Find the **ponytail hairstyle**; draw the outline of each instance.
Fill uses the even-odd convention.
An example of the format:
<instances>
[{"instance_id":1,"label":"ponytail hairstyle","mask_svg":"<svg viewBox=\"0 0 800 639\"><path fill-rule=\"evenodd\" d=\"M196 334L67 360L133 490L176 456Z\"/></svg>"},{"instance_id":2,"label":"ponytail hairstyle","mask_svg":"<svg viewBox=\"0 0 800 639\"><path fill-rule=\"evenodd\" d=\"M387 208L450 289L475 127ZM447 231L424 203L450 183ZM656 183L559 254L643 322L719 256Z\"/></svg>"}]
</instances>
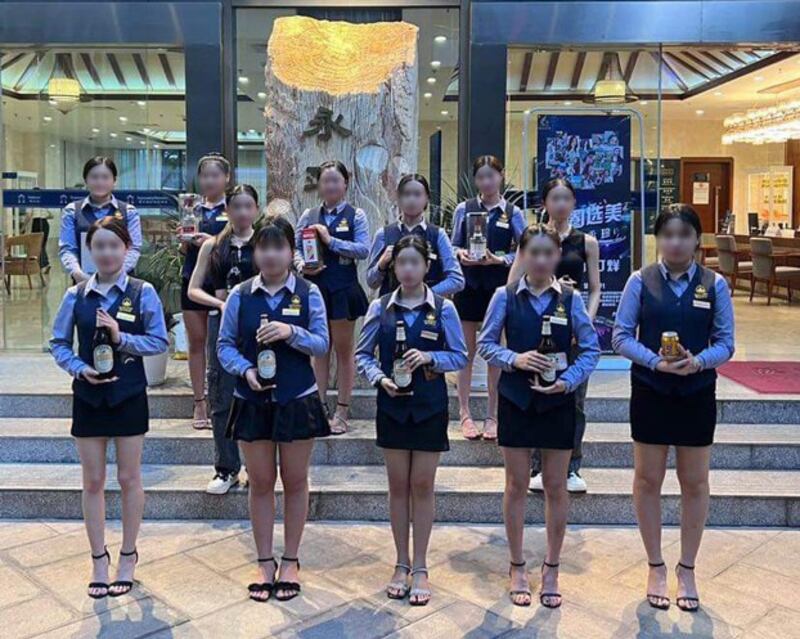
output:
<instances>
[{"instance_id":1,"label":"ponytail hairstyle","mask_svg":"<svg viewBox=\"0 0 800 639\"><path fill-rule=\"evenodd\" d=\"M211 258L212 263L216 269L221 269L222 266L227 263L231 250L230 241L233 231L230 221L228 221L224 228L214 239L214 247L212 251ZM246 195L253 199L258 209L258 195L254 187L248 184L238 184L226 193L226 209L237 196ZM247 243L252 245L255 233Z\"/></svg>"}]
</instances>

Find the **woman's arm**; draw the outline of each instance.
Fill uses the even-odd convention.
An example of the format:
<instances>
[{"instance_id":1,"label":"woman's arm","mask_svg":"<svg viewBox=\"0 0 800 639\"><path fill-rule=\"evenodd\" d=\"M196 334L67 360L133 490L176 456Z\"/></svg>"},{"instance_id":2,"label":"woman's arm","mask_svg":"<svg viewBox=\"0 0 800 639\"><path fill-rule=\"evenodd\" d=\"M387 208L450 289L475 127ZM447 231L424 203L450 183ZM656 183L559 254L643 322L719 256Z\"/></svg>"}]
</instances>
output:
<instances>
[{"instance_id":1,"label":"woman's arm","mask_svg":"<svg viewBox=\"0 0 800 639\"><path fill-rule=\"evenodd\" d=\"M433 292L443 296L454 294L464 289L465 283L465 279L460 265L454 254L453 247L444 229L440 228L438 237L436 250L438 254L438 259L441 261L444 279L432 287Z\"/></svg>"},{"instance_id":2,"label":"woman's arm","mask_svg":"<svg viewBox=\"0 0 800 639\"><path fill-rule=\"evenodd\" d=\"M442 373L461 370L467 363L467 349L463 331L459 317L454 305L450 300L444 300L442 308L442 325L445 336L445 344L446 350L431 352L433 372Z\"/></svg>"},{"instance_id":3,"label":"woman's arm","mask_svg":"<svg viewBox=\"0 0 800 639\"><path fill-rule=\"evenodd\" d=\"M596 316L599 307L601 296L601 282L599 264L599 243L593 235L585 234L585 245L587 269L588 281L588 301L586 310L592 321Z\"/></svg>"},{"instance_id":4,"label":"woman's arm","mask_svg":"<svg viewBox=\"0 0 800 639\"><path fill-rule=\"evenodd\" d=\"M225 304L217 344L217 353L220 364L231 375L243 377L248 370L256 366L242 355L238 347L238 327L240 302L239 285L232 290Z\"/></svg>"},{"instance_id":5,"label":"woman's arm","mask_svg":"<svg viewBox=\"0 0 800 639\"><path fill-rule=\"evenodd\" d=\"M369 227L366 215L362 209L356 209L354 220L354 237L353 241L349 241L334 237L332 237L329 246L330 250L345 257L357 260L366 259L369 254L370 244Z\"/></svg>"},{"instance_id":6,"label":"woman's arm","mask_svg":"<svg viewBox=\"0 0 800 639\"><path fill-rule=\"evenodd\" d=\"M517 248L514 259L509 270L509 274L507 279L507 283L515 282L521 278L523 274L524 269L520 259L519 258L519 246Z\"/></svg>"},{"instance_id":7,"label":"woman's arm","mask_svg":"<svg viewBox=\"0 0 800 639\"><path fill-rule=\"evenodd\" d=\"M131 246L129 247L125 257L124 266L125 271L129 273L134 270L138 262L140 256L142 244L142 235L140 215L136 209L129 204L126 211L126 216L127 228L131 238Z\"/></svg>"},{"instance_id":8,"label":"woman's arm","mask_svg":"<svg viewBox=\"0 0 800 639\"><path fill-rule=\"evenodd\" d=\"M355 360L359 374L366 378L371 385L375 386L385 375L375 354L378 338L380 323L381 303L379 298L371 302L362 327L355 352Z\"/></svg>"},{"instance_id":9,"label":"woman's arm","mask_svg":"<svg viewBox=\"0 0 800 639\"><path fill-rule=\"evenodd\" d=\"M477 350L481 357L490 365L506 371L514 371L514 362L518 354L502 345L501 339L505 324L507 308L507 287L499 287L491 298L477 343Z\"/></svg>"},{"instance_id":10,"label":"woman's arm","mask_svg":"<svg viewBox=\"0 0 800 639\"><path fill-rule=\"evenodd\" d=\"M612 348L617 353L637 364L655 370L662 358L657 354L638 341L636 336L640 318L642 281L640 271L636 271L629 278L624 289L617 309L612 336Z\"/></svg>"},{"instance_id":11,"label":"woman's arm","mask_svg":"<svg viewBox=\"0 0 800 639\"><path fill-rule=\"evenodd\" d=\"M715 285L715 300L713 324L710 339L711 345L695 355L703 369L709 369L716 368L727 361L733 356L735 349L734 333L735 333L734 315L730 290L725 280L720 274L716 274Z\"/></svg>"},{"instance_id":12,"label":"woman's arm","mask_svg":"<svg viewBox=\"0 0 800 639\"><path fill-rule=\"evenodd\" d=\"M326 310L324 300L316 284L310 284L309 293L309 325L308 329L292 325L292 334L287 341L288 345L308 355L318 357L323 355L329 350L329 334Z\"/></svg>"},{"instance_id":13,"label":"woman's arm","mask_svg":"<svg viewBox=\"0 0 800 639\"><path fill-rule=\"evenodd\" d=\"M50 340L50 351L57 365L74 377L79 377L85 369L89 368L89 364L81 360L73 351L74 323L74 307L77 295L77 286L72 286L65 293L53 323L52 336Z\"/></svg>"},{"instance_id":14,"label":"woman's arm","mask_svg":"<svg viewBox=\"0 0 800 639\"><path fill-rule=\"evenodd\" d=\"M160 298L152 285L144 282L141 293L140 306L141 319L145 330L144 334L138 335L120 332L120 342L116 350L137 356L147 356L166 352L169 344L163 309Z\"/></svg>"},{"instance_id":15,"label":"woman's arm","mask_svg":"<svg viewBox=\"0 0 800 639\"><path fill-rule=\"evenodd\" d=\"M205 241L201 246L195 266L190 279L187 294L192 301L219 309L223 308L224 302L216 297L209 294L203 290L203 285L206 281L212 252L216 243L216 238L212 238Z\"/></svg>"},{"instance_id":16,"label":"woman's arm","mask_svg":"<svg viewBox=\"0 0 800 639\"><path fill-rule=\"evenodd\" d=\"M386 275L387 274L378 267L378 263L385 249L384 232L384 228L379 228L376 233L371 246L368 259L368 265L366 279L368 286L372 289L379 289Z\"/></svg>"},{"instance_id":17,"label":"woman's arm","mask_svg":"<svg viewBox=\"0 0 800 639\"><path fill-rule=\"evenodd\" d=\"M601 352L597 334L580 294L576 293L572 297L571 320L573 336L575 336L578 350L577 356L573 362L564 372L559 379L566 384L566 392L571 392L588 379L598 364Z\"/></svg>"},{"instance_id":18,"label":"woman's arm","mask_svg":"<svg viewBox=\"0 0 800 639\"><path fill-rule=\"evenodd\" d=\"M301 215L295 227L295 249L294 262L295 270L300 274L303 270L305 260L303 251L302 232L308 225L309 209L306 209Z\"/></svg>"}]
</instances>

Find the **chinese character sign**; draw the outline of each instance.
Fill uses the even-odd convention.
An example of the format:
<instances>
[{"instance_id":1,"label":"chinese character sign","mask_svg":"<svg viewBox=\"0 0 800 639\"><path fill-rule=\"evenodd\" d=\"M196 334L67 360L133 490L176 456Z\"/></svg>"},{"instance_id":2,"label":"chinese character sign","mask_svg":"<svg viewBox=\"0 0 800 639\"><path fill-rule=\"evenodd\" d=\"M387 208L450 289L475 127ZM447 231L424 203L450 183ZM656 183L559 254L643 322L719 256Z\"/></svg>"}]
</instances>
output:
<instances>
[{"instance_id":1,"label":"chinese character sign","mask_svg":"<svg viewBox=\"0 0 800 639\"><path fill-rule=\"evenodd\" d=\"M631 271L631 227L632 219L630 163L630 119L626 116L563 116L541 115L538 120L537 181L539 187L552 178L560 177L568 179L576 189L577 201L572 220L573 227L597 238L600 248L601 302L595 322L603 351L610 351L611 331L616 310L622 291Z\"/></svg>"}]
</instances>

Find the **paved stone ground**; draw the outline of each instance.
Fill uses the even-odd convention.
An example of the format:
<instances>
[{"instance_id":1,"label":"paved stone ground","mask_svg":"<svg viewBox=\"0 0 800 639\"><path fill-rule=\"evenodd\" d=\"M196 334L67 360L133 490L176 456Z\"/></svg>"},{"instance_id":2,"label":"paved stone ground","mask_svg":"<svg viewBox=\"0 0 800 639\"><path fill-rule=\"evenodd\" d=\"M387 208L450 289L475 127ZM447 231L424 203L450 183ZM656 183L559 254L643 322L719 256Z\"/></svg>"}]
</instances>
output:
<instances>
[{"instance_id":1,"label":"paved stone ground","mask_svg":"<svg viewBox=\"0 0 800 639\"><path fill-rule=\"evenodd\" d=\"M318 639L397 637L429 638L550 637L576 638L733 637L788 639L800 636L800 531L781 529L708 529L697 566L703 606L698 614L680 613L674 605L666 613L653 610L643 601L645 564L637 530L629 527L570 527L563 552L561 589L565 597L561 610L513 607L505 594L507 558L502 527L494 526L439 525L434 529L429 560L434 596L427 608L387 600L382 592L394 559L388 525L310 523L301 550L303 594L292 602L259 604L246 599L246 585L254 576L255 553L247 522L145 522L140 540L139 586L130 597L93 601L84 595L89 575L88 547L80 521L0 521L0 637L198 638L295 637ZM526 530L526 551L533 575L532 589L539 588L535 574L543 553L544 531L538 526ZM677 561L679 532L673 528L665 530L665 559L671 566ZM108 544L114 558L120 543L119 522L109 522ZM281 549L280 532L276 541L276 555Z\"/></svg>"}]
</instances>

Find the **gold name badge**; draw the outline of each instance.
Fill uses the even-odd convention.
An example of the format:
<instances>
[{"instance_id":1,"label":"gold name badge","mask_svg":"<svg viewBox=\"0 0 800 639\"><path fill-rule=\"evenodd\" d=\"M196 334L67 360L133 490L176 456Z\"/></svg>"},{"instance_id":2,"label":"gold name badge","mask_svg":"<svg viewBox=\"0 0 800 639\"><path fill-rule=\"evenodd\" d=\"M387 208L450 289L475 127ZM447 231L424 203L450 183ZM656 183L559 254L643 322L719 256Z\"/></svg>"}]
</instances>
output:
<instances>
[{"instance_id":1,"label":"gold name badge","mask_svg":"<svg viewBox=\"0 0 800 639\"><path fill-rule=\"evenodd\" d=\"M706 288L702 285L698 285L695 290L694 295L695 299L701 300L708 298L708 292Z\"/></svg>"},{"instance_id":2,"label":"gold name badge","mask_svg":"<svg viewBox=\"0 0 800 639\"><path fill-rule=\"evenodd\" d=\"M427 313L425 320L425 324L430 325L435 325L436 323L436 316L434 312L431 311Z\"/></svg>"}]
</instances>

